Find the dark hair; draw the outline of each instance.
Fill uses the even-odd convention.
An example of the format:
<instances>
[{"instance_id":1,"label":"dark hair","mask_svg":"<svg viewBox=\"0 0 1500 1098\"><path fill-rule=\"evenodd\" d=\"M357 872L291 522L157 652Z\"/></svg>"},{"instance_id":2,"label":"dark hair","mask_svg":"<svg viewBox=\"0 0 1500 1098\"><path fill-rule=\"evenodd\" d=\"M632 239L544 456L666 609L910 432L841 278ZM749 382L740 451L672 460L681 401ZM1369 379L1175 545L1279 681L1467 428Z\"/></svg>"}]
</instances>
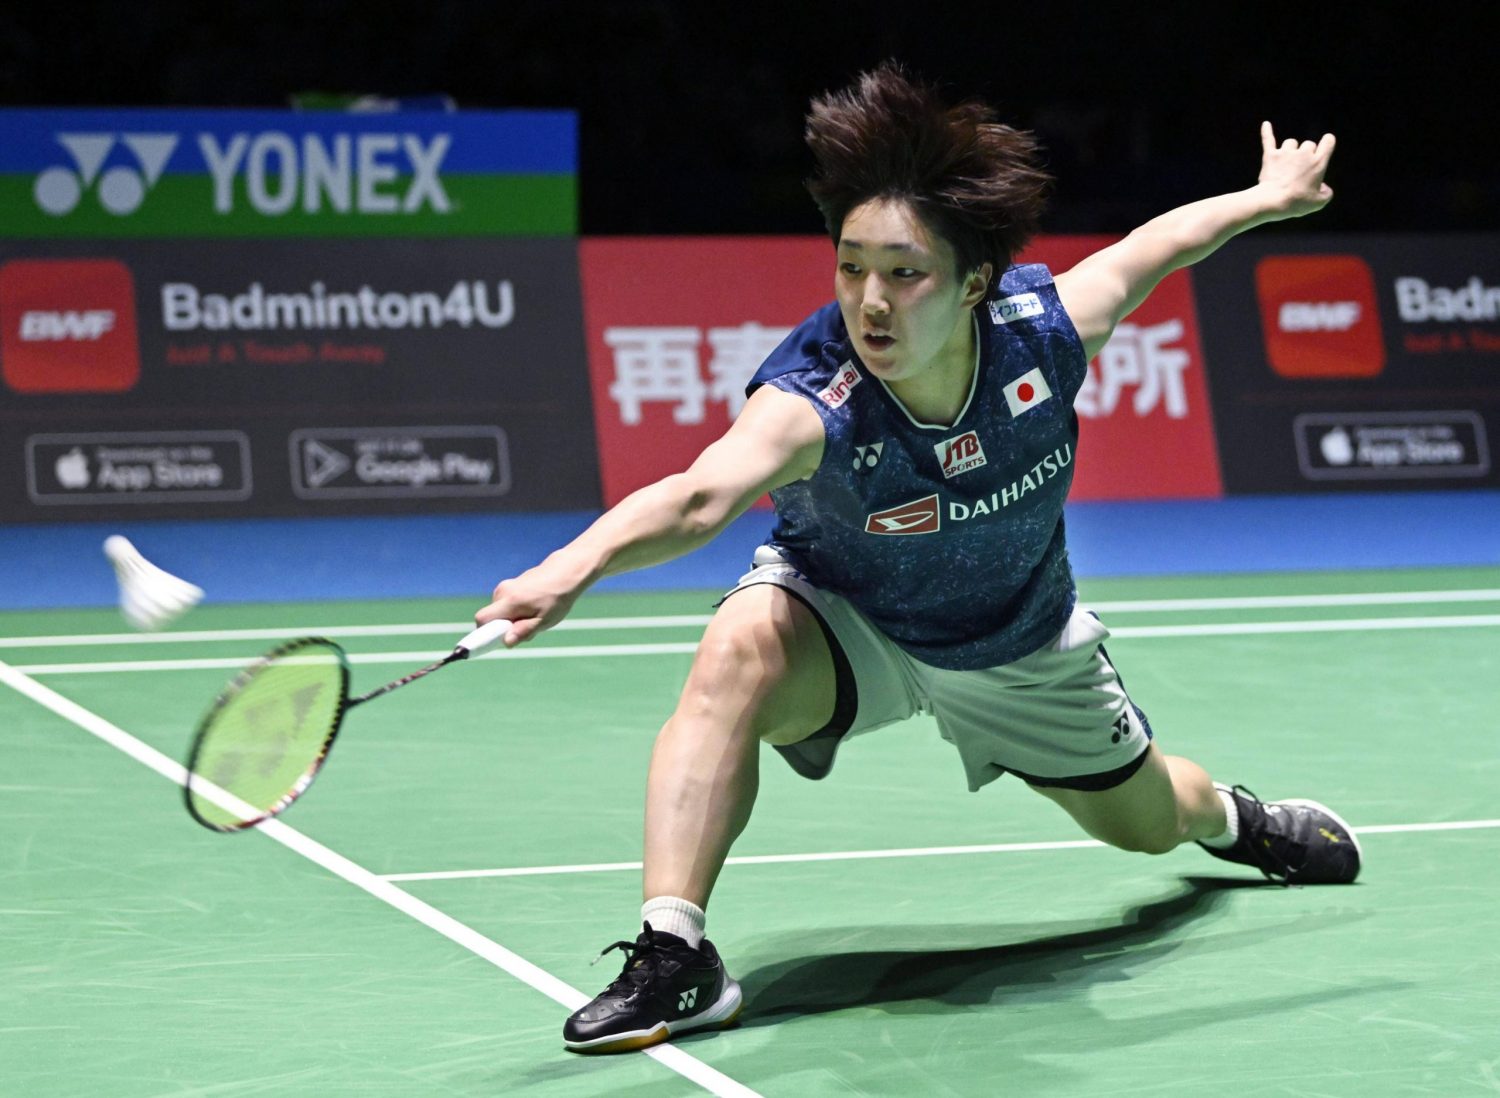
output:
<instances>
[{"instance_id":1,"label":"dark hair","mask_svg":"<svg viewBox=\"0 0 1500 1098\"><path fill-rule=\"evenodd\" d=\"M805 183L821 212L834 243L838 244L845 218L855 207L874 199L891 198L907 201L927 226L953 247L960 277L991 261L997 278L1035 233L1052 179L1041 166L1039 148L1032 134L999 123L994 110L974 100L948 107L935 89L911 77L897 62L888 61L862 75L849 87L814 99L806 119L805 139L815 158L817 172Z\"/></svg>"}]
</instances>

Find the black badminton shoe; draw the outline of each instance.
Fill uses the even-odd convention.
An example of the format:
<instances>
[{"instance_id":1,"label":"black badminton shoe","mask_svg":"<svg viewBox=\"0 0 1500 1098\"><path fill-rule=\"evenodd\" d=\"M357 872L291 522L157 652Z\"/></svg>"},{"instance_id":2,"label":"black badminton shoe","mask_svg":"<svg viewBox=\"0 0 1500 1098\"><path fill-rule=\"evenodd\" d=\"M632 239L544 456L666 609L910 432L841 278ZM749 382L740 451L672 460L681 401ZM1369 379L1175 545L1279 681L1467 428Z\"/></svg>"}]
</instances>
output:
<instances>
[{"instance_id":1,"label":"black badminton shoe","mask_svg":"<svg viewBox=\"0 0 1500 1098\"><path fill-rule=\"evenodd\" d=\"M1239 829L1237 840L1232 847L1220 849L1201 844L1212 856L1257 868L1269 879L1288 885L1297 884L1350 883L1355 880L1361 868L1361 850L1352 828L1326 806L1310 800L1287 800L1265 804L1241 785L1229 791L1238 809Z\"/></svg>"},{"instance_id":2,"label":"black badminton shoe","mask_svg":"<svg viewBox=\"0 0 1500 1098\"><path fill-rule=\"evenodd\" d=\"M565 1047L572 1051L586 1053L612 1053L644 1048L691 1031L732 1026L742 1008L741 987L729 977L715 949L706 938L697 950L675 935L654 931L648 922L635 942L615 941L600 956L618 948L627 954L622 974L589 1003L569 1017L564 1028Z\"/></svg>"}]
</instances>

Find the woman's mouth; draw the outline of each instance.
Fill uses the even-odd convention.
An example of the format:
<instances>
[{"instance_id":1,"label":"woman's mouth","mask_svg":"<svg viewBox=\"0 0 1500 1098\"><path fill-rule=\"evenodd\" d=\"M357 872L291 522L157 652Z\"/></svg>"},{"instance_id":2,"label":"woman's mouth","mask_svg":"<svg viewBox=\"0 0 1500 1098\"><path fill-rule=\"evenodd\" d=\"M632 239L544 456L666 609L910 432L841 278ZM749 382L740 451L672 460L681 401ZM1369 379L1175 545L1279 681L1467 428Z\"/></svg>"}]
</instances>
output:
<instances>
[{"instance_id":1,"label":"woman's mouth","mask_svg":"<svg viewBox=\"0 0 1500 1098\"><path fill-rule=\"evenodd\" d=\"M874 351L887 351L895 342L894 337L888 334L867 332L863 334L863 341L867 347Z\"/></svg>"}]
</instances>

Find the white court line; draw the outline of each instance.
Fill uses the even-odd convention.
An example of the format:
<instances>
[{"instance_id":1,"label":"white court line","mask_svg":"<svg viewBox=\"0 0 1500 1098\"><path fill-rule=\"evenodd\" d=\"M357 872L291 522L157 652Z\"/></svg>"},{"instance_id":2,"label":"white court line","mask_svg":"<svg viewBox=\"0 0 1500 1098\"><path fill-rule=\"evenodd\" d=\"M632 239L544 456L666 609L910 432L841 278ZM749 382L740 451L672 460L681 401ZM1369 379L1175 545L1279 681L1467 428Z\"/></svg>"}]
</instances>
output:
<instances>
[{"instance_id":1,"label":"white court line","mask_svg":"<svg viewBox=\"0 0 1500 1098\"><path fill-rule=\"evenodd\" d=\"M1453 602L1500 602L1500 589L1469 589L1410 592L1387 592L1192 598L1182 599L1082 601L1088 608L1102 612L1120 613L1133 612L1171 612L1228 609L1270 609L1320 607L1431 604Z\"/></svg>"},{"instance_id":2,"label":"white court line","mask_svg":"<svg viewBox=\"0 0 1500 1098\"><path fill-rule=\"evenodd\" d=\"M457 640L473 628L472 621L409 624L301 626L147 633L78 634L0 637L0 648L57 647L147 644L196 643L242 640L285 640L305 636L319 636L331 638L450 635ZM566 619L548 631L700 627L708 624L711 614Z\"/></svg>"},{"instance_id":3,"label":"white court line","mask_svg":"<svg viewBox=\"0 0 1500 1098\"><path fill-rule=\"evenodd\" d=\"M1207 623L1149 626L1122 626L1110 630L1115 639L1308 633L1487 627L1500 626L1500 615L1446 616L1312 620L1300 621ZM131 661L19 664L14 668L31 675L73 674L241 668L246 662L245 656ZM541 644L510 650L491 651L475 658L484 660L509 659L588 658L615 656L691 654L696 651L696 642L665 642L657 643L570 646ZM420 664L432 661L447 653L430 651L350 654L351 664Z\"/></svg>"},{"instance_id":4,"label":"white court line","mask_svg":"<svg viewBox=\"0 0 1500 1098\"><path fill-rule=\"evenodd\" d=\"M256 827L264 835L405 914L480 957L572 1011L587 1003L589 997L489 938L338 853L275 819ZM0 661L0 681L178 785L186 784L186 772L178 763L108 721ZM674 1046L664 1045L643 1050L646 1054L711 1093L726 1098L760 1098L759 1094Z\"/></svg>"},{"instance_id":5,"label":"white court line","mask_svg":"<svg viewBox=\"0 0 1500 1098\"><path fill-rule=\"evenodd\" d=\"M725 865L754 865L1005 853L1103 848L1107 845L1095 840L1068 840L1017 843L834 852L826 852L729 857ZM642 862L624 862L383 874L382 879L389 881L427 881L641 870ZM1353 828L1357 835L1468 830L1500 828L1500 819L1362 826Z\"/></svg>"},{"instance_id":6,"label":"white court line","mask_svg":"<svg viewBox=\"0 0 1500 1098\"><path fill-rule=\"evenodd\" d=\"M104 662L12 665L16 670L32 675L220 669L240 669L250 661L250 657L224 657ZM693 654L697 648L697 642L578 646L538 645L507 651L493 651L472 658L476 660L508 659L587 658L614 656ZM346 657L351 664L426 664L444 656L448 651L428 651L420 652L362 653L350 654Z\"/></svg>"},{"instance_id":7,"label":"white court line","mask_svg":"<svg viewBox=\"0 0 1500 1098\"><path fill-rule=\"evenodd\" d=\"M471 626L465 623L444 622L411 624L302 626L147 633L78 634L0 637L0 648L195 643L241 640L281 640L310 635L334 638L396 636L452 635L460 638ZM1167 599L1082 601L1091 609L1104 613L1181 612L1230 609L1266 609L1491 602L1500 601L1500 588L1409 592L1386 592ZM551 631L701 627L708 623L711 614L565 619Z\"/></svg>"}]
</instances>

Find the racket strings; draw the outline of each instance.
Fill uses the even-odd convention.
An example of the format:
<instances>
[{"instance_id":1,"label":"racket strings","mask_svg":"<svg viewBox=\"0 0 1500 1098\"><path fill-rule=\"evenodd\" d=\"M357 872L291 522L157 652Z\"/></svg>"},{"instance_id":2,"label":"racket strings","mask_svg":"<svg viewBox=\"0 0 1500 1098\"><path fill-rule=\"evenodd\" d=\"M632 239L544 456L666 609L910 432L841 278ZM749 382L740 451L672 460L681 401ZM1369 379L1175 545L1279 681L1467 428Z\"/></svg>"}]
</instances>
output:
<instances>
[{"instance_id":1,"label":"racket strings","mask_svg":"<svg viewBox=\"0 0 1500 1098\"><path fill-rule=\"evenodd\" d=\"M245 672L230 685L203 722L189 767L188 807L199 821L219 830L239 830L271 815L300 793L314 777L325 756L346 706L348 671L342 651L330 641L309 639L282 647Z\"/></svg>"}]
</instances>

